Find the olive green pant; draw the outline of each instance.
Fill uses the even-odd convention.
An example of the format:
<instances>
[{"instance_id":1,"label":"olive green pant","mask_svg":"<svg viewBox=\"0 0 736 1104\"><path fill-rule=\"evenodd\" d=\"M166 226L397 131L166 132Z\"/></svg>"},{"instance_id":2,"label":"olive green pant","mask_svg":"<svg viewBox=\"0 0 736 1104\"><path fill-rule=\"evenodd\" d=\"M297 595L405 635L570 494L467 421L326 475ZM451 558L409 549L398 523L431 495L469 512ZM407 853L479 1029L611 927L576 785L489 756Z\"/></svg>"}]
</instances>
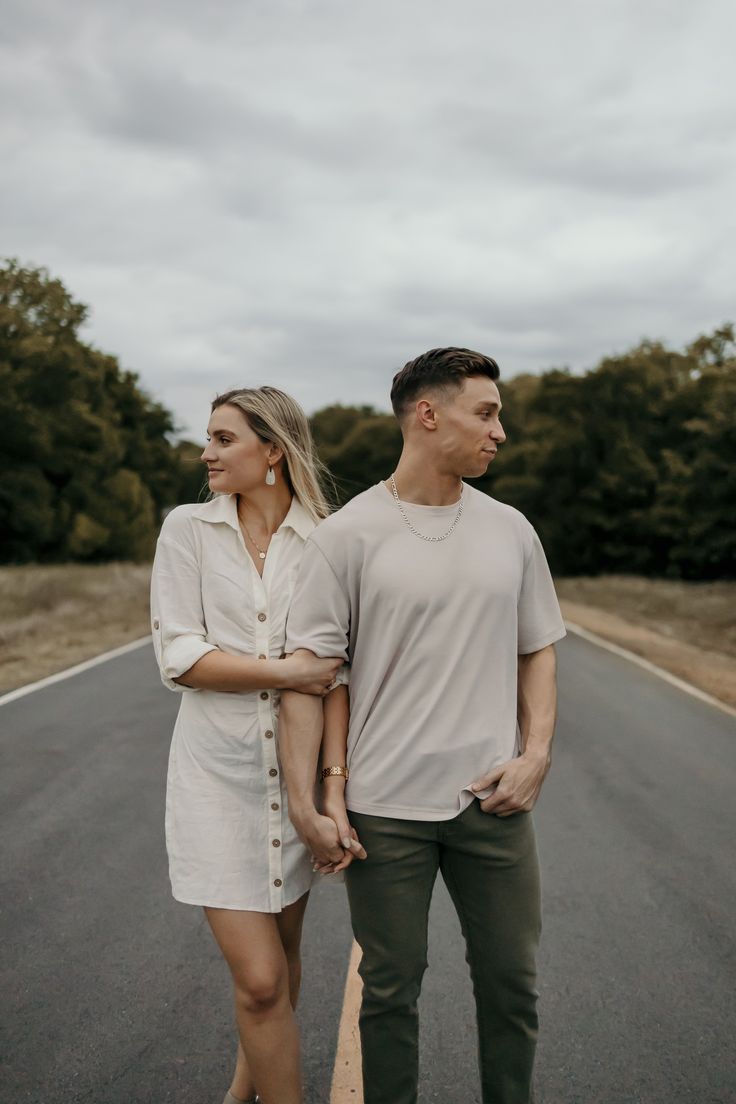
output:
<instances>
[{"instance_id":1,"label":"olive green pant","mask_svg":"<svg viewBox=\"0 0 736 1104\"><path fill-rule=\"evenodd\" d=\"M476 1003L483 1104L531 1104L532 1076L537 1031L535 958L540 932L539 872L532 816L528 812L506 817L485 814L476 799L463 813L447 821L412 821L350 813L350 819L368 853L368 859L351 863L346 875L353 930L363 953L360 971L364 986L360 1018L365 1104L416 1104L418 1072L418 998L427 961L428 912L437 870L441 872L460 919Z\"/></svg>"}]
</instances>

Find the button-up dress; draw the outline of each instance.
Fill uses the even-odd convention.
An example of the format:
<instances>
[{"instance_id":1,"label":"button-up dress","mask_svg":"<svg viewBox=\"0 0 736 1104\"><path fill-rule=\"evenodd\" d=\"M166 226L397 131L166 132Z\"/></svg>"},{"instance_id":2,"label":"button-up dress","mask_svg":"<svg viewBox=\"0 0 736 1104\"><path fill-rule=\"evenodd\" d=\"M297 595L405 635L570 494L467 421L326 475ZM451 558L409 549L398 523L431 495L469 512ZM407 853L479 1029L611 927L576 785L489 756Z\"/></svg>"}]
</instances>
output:
<instances>
[{"instance_id":1,"label":"button-up dress","mask_svg":"<svg viewBox=\"0 0 736 1104\"><path fill-rule=\"evenodd\" d=\"M270 543L261 577L247 551L238 521L236 495L221 495L203 504L178 506L166 517L160 534L153 568L151 609L154 646L164 684L182 695L170 751L166 803L166 838L173 895L179 902L276 914L309 891L313 878L311 859L289 820L286 790L278 757L277 733L279 692L272 690L232 693L187 688L173 681L210 650L219 649L232 655L277 659L283 654L286 618L304 542L315 524L296 498Z\"/></svg>"}]
</instances>

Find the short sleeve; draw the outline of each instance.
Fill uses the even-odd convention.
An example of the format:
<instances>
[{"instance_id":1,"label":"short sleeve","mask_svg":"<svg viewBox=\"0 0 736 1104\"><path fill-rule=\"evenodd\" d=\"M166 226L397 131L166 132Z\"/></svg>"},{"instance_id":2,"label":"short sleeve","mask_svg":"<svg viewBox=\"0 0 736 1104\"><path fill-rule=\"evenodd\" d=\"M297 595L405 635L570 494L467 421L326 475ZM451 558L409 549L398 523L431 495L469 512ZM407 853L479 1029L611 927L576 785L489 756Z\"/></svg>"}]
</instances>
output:
<instances>
[{"instance_id":1,"label":"short sleeve","mask_svg":"<svg viewBox=\"0 0 736 1104\"><path fill-rule=\"evenodd\" d=\"M550 571L540 540L533 528L529 525L529 537L524 559L523 577L517 606L518 626L518 654L528 654L538 651L564 637L566 632Z\"/></svg>"},{"instance_id":2,"label":"short sleeve","mask_svg":"<svg viewBox=\"0 0 736 1104\"><path fill-rule=\"evenodd\" d=\"M350 606L346 586L313 539L308 539L304 547L286 626L286 651L290 653L301 648L310 650L319 657L341 657L347 662L350 621Z\"/></svg>"},{"instance_id":3,"label":"short sleeve","mask_svg":"<svg viewBox=\"0 0 736 1104\"><path fill-rule=\"evenodd\" d=\"M151 589L151 612L154 648L164 685L175 691L192 690L173 681L187 671L203 656L217 647L206 640L207 633L201 595L201 574L194 549L178 531L175 539L168 538L164 531L158 542L153 567Z\"/></svg>"}]
</instances>

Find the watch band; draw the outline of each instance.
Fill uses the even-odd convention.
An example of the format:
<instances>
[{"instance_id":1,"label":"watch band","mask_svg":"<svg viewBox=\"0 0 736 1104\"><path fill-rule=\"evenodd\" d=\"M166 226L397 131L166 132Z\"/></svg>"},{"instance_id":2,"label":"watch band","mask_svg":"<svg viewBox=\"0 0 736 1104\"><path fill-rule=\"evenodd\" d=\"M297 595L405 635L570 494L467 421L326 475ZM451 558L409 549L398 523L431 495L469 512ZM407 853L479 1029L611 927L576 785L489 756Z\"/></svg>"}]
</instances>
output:
<instances>
[{"instance_id":1,"label":"watch band","mask_svg":"<svg viewBox=\"0 0 736 1104\"><path fill-rule=\"evenodd\" d=\"M322 769L321 774L321 779L323 780L330 776L343 776L347 782L349 778L349 769L345 766L330 766Z\"/></svg>"}]
</instances>

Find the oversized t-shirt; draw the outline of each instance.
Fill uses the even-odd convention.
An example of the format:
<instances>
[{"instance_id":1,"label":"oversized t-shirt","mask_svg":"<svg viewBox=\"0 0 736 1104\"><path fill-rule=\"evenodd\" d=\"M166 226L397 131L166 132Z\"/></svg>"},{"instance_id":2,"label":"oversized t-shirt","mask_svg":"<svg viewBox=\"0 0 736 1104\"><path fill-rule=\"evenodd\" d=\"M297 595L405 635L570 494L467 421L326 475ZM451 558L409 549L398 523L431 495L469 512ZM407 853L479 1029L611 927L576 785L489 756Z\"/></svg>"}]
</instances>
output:
<instances>
[{"instance_id":1,"label":"oversized t-shirt","mask_svg":"<svg viewBox=\"0 0 736 1104\"><path fill-rule=\"evenodd\" d=\"M351 663L347 807L357 812L399 819L444 820L456 816L475 798L468 787L487 771L519 754L517 715L517 655L535 652L565 636L565 630L544 552L535 531L521 513L464 484L464 509L456 528L444 541L426 542L410 530L390 492L382 482L363 493L318 526L306 541L287 624L286 651L307 648L320 657L342 656ZM413 527L428 536L440 536L450 528L458 506L436 507L402 503Z\"/></svg>"}]
</instances>

